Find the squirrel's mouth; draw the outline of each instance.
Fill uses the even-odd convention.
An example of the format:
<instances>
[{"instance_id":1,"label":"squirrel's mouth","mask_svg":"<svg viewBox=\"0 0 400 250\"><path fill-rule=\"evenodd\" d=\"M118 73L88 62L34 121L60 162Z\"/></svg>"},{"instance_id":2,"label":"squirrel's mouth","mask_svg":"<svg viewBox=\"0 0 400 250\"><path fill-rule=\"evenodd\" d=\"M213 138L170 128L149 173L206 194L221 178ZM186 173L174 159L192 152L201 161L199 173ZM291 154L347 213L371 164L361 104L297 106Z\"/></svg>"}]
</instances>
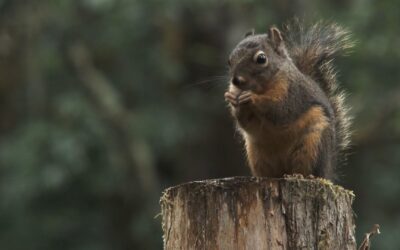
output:
<instances>
[{"instance_id":1,"label":"squirrel's mouth","mask_svg":"<svg viewBox=\"0 0 400 250\"><path fill-rule=\"evenodd\" d=\"M242 77L232 77L229 83L235 88L244 91L250 91L254 88L254 84L252 81L248 81L248 80Z\"/></svg>"},{"instance_id":2,"label":"squirrel's mouth","mask_svg":"<svg viewBox=\"0 0 400 250\"><path fill-rule=\"evenodd\" d=\"M268 83L266 84L261 84L256 81L250 81L245 84L238 86L232 83L232 81L230 81L230 85L239 90L244 91L250 91L256 94L260 94L264 92L266 88L266 85L268 85Z\"/></svg>"},{"instance_id":3,"label":"squirrel's mouth","mask_svg":"<svg viewBox=\"0 0 400 250\"><path fill-rule=\"evenodd\" d=\"M251 85L249 84L238 86L234 84L231 82L229 83L235 88L242 91L252 91L253 89Z\"/></svg>"}]
</instances>

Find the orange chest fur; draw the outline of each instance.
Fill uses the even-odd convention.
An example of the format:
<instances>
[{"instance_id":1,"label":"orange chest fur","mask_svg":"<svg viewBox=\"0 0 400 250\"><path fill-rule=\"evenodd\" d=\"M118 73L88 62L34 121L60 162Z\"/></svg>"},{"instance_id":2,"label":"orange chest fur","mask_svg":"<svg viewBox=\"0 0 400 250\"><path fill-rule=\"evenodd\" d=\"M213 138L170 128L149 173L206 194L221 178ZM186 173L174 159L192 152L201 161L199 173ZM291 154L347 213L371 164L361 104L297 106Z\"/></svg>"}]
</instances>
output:
<instances>
[{"instance_id":1,"label":"orange chest fur","mask_svg":"<svg viewBox=\"0 0 400 250\"><path fill-rule=\"evenodd\" d=\"M248 128L243 130L245 140L248 145L250 143L255 145L265 153L269 152L272 154L286 153L290 149L293 144L302 139L305 134L313 130L322 130L328 126L328 121L321 107L317 106L312 107L293 122L284 126L278 126L261 117L256 117L252 120L252 124Z\"/></svg>"}]
</instances>

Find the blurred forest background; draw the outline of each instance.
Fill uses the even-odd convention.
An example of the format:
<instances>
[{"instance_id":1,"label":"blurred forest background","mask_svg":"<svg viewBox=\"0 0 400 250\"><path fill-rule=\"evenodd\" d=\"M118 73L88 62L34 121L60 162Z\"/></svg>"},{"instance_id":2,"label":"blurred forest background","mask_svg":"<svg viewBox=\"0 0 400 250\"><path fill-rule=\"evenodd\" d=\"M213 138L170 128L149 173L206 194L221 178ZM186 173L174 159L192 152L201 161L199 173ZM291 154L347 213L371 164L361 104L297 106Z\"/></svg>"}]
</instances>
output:
<instances>
[{"instance_id":1,"label":"blurred forest background","mask_svg":"<svg viewBox=\"0 0 400 250\"><path fill-rule=\"evenodd\" d=\"M373 249L400 249L400 14L399 2L395 0L285 1L249 0L245 1L123 0L0 0L0 247L7 250L22 249L162 249L158 200L163 188L186 181L249 174L239 140L223 99L226 83L226 63L229 52L248 30L254 27L257 32L265 32L271 24L279 25L295 15L316 21L322 19L335 21L351 30L358 43L352 55L337 61L342 85L349 94L348 102L355 117L352 154L346 167L341 168L341 184L355 191L356 197L354 207L357 218L357 242L375 222L381 225L382 235L373 239Z\"/></svg>"}]
</instances>

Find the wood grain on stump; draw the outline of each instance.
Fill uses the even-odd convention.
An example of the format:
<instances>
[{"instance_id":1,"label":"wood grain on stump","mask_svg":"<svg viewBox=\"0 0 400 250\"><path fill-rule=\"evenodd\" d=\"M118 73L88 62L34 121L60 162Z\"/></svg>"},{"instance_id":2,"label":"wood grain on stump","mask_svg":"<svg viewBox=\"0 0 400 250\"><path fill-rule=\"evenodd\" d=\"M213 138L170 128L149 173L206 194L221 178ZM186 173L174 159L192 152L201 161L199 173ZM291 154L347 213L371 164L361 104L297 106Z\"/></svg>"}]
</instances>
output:
<instances>
[{"instance_id":1,"label":"wood grain on stump","mask_svg":"<svg viewBox=\"0 0 400 250\"><path fill-rule=\"evenodd\" d=\"M354 196L352 192L320 179L301 179L293 178L275 179L248 177L235 177L230 178L191 182L167 189L161 199L164 239L164 249L168 250L187 249L236 249L240 250L245 249L251 250L262 249L356 249L354 220L351 206Z\"/></svg>"}]
</instances>

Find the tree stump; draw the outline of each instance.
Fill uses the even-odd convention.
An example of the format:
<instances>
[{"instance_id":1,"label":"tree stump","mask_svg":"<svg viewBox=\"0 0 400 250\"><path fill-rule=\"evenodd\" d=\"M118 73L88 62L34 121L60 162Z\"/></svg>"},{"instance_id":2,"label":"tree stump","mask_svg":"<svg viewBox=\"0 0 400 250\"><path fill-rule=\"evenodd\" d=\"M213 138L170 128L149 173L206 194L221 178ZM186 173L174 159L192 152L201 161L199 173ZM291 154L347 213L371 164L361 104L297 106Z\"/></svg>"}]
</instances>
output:
<instances>
[{"instance_id":1,"label":"tree stump","mask_svg":"<svg viewBox=\"0 0 400 250\"><path fill-rule=\"evenodd\" d=\"M191 182L167 189L160 200L162 211L162 225L164 236L164 249L168 250L187 249L255 250L264 249L356 249L354 218L351 206L354 196L352 192L323 179L304 179L291 177L280 179L276 179L249 177L235 177L229 178Z\"/></svg>"}]
</instances>

